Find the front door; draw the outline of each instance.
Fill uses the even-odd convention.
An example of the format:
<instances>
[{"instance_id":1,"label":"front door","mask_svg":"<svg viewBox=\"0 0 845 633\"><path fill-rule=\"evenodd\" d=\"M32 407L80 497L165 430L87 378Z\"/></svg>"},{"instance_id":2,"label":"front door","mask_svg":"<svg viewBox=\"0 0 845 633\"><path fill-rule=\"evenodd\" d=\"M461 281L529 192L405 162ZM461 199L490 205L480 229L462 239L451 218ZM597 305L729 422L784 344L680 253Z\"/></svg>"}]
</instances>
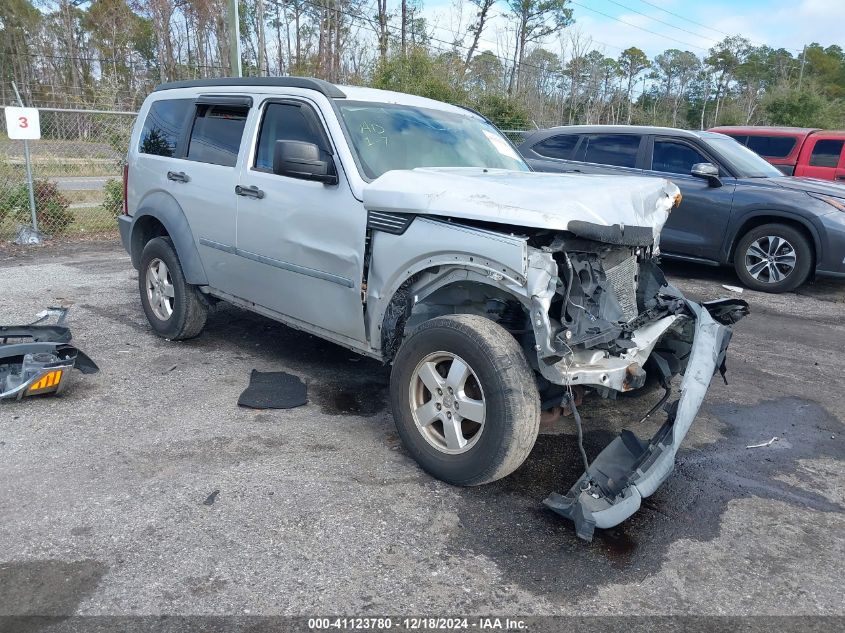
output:
<instances>
[{"instance_id":1,"label":"front door","mask_svg":"<svg viewBox=\"0 0 845 633\"><path fill-rule=\"evenodd\" d=\"M672 210L661 234L660 249L664 253L717 261L720 257L719 253L730 219L735 183L734 179L723 174L721 187L711 186L708 180L690 175L692 166L697 163L709 162L719 165L691 144L681 140L656 137L654 141L651 159L651 175L666 177L677 185L681 191L683 199L679 207Z\"/></svg>"},{"instance_id":2,"label":"front door","mask_svg":"<svg viewBox=\"0 0 845 633\"><path fill-rule=\"evenodd\" d=\"M336 154L318 110L303 100L267 100L262 106L254 151L241 167L238 180L237 251L244 274L243 290L235 294L290 317L358 341L366 341L362 295L363 263L366 231L366 213L361 203L354 198L341 165L336 161L339 183L332 185L272 174L273 149L277 140L294 140L314 143L331 154Z\"/></svg>"}]
</instances>

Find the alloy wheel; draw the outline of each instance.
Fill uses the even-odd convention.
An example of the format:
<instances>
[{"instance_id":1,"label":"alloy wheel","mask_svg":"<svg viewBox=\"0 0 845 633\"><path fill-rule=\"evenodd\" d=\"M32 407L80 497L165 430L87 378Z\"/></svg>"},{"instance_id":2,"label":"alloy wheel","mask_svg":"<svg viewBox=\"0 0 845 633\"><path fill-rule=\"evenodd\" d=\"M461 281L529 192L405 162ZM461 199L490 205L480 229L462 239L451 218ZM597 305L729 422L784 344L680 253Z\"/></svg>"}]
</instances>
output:
<instances>
[{"instance_id":1,"label":"alloy wheel","mask_svg":"<svg viewBox=\"0 0 845 633\"><path fill-rule=\"evenodd\" d=\"M483 431L486 414L485 399L481 385L475 373L466 361L451 352L439 351L428 355L417 365L411 377L409 399L412 414L416 427L429 444L439 451L448 454L459 454L470 450L478 441Z\"/></svg>"},{"instance_id":2,"label":"alloy wheel","mask_svg":"<svg viewBox=\"0 0 845 633\"><path fill-rule=\"evenodd\" d=\"M146 289L148 302L155 316L162 321L167 321L173 314L175 298L175 293L170 271L165 263L161 259L155 258L150 261L146 271Z\"/></svg>"},{"instance_id":3,"label":"alloy wheel","mask_svg":"<svg viewBox=\"0 0 845 633\"><path fill-rule=\"evenodd\" d=\"M757 239L750 244L745 255L745 265L748 272L753 278L762 283L778 283L783 281L792 273L795 268L797 260L796 252L792 244L780 236L764 236Z\"/></svg>"}]
</instances>

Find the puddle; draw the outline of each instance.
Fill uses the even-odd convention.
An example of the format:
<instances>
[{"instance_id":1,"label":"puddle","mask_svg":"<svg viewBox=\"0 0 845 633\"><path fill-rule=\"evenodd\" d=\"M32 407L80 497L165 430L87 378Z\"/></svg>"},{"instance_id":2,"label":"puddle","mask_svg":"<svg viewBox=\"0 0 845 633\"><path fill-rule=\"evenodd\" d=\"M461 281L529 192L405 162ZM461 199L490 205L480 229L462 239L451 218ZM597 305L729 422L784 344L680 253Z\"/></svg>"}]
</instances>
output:
<instances>
[{"instance_id":1,"label":"puddle","mask_svg":"<svg viewBox=\"0 0 845 633\"><path fill-rule=\"evenodd\" d=\"M308 396L320 407L322 412L329 415L355 415L365 417L371 417L383 411L387 405L387 384L375 381L367 381L357 384L350 385L326 384L312 382L308 384Z\"/></svg>"}]
</instances>

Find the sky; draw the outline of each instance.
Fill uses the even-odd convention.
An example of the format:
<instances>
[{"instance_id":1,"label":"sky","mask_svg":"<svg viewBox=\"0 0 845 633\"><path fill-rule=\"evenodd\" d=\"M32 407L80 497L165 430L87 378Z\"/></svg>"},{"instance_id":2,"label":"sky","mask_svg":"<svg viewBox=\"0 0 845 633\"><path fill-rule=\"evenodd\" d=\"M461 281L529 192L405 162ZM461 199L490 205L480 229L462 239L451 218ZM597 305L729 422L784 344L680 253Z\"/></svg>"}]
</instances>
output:
<instances>
[{"instance_id":1,"label":"sky","mask_svg":"<svg viewBox=\"0 0 845 633\"><path fill-rule=\"evenodd\" d=\"M741 34L757 45L766 44L775 48L785 47L797 56L805 43L817 42L823 45L837 44L845 48L845 29L842 25L845 0L571 0L576 29L593 40L593 47L603 51L607 56L616 57L625 48L636 45L652 57L668 48L678 48L702 55L727 34ZM450 42L457 27L465 27L471 17L468 8L461 20L453 0L423 0L423 14L435 28L434 36ZM482 47L502 55L505 49L495 47L503 40L503 18L498 18L484 37ZM506 11L505 0L500 0L494 7L499 15ZM555 39L546 43L552 51L560 52L560 46Z\"/></svg>"}]
</instances>

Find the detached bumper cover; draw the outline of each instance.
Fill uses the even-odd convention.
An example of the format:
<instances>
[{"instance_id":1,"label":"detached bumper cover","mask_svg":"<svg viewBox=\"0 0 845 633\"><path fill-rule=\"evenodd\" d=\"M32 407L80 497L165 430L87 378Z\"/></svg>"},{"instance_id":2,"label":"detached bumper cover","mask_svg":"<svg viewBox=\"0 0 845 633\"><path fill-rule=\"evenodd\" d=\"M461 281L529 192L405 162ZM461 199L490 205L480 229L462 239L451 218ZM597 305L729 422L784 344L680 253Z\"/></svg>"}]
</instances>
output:
<instances>
[{"instance_id":1,"label":"detached bumper cover","mask_svg":"<svg viewBox=\"0 0 845 633\"><path fill-rule=\"evenodd\" d=\"M70 343L71 337L70 329L64 324L68 309L62 308L50 308L41 314L39 320L32 324L17 326L0 326L0 400L11 399L18 400L26 396L62 393L67 383L67 375L74 367L85 374L95 373L100 370L89 357ZM55 325L38 325L51 316L59 317ZM17 342L9 343L10 338Z\"/></svg>"},{"instance_id":2,"label":"detached bumper cover","mask_svg":"<svg viewBox=\"0 0 845 633\"><path fill-rule=\"evenodd\" d=\"M588 541L592 540L594 528L609 528L619 524L639 510L641 499L653 494L672 472L677 452L703 402L710 382L717 369L724 371L724 359L732 331L727 325L747 314L747 303L733 300L722 300L701 305L687 301L687 307L695 319L694 334L678 400L668 407L668 419L651 439L645 442L629 431L622 431L592 462L586 471L565 495L553 493L543 502L546 506L574 522L577 535Z\"/></svg>"}]
</instances>

